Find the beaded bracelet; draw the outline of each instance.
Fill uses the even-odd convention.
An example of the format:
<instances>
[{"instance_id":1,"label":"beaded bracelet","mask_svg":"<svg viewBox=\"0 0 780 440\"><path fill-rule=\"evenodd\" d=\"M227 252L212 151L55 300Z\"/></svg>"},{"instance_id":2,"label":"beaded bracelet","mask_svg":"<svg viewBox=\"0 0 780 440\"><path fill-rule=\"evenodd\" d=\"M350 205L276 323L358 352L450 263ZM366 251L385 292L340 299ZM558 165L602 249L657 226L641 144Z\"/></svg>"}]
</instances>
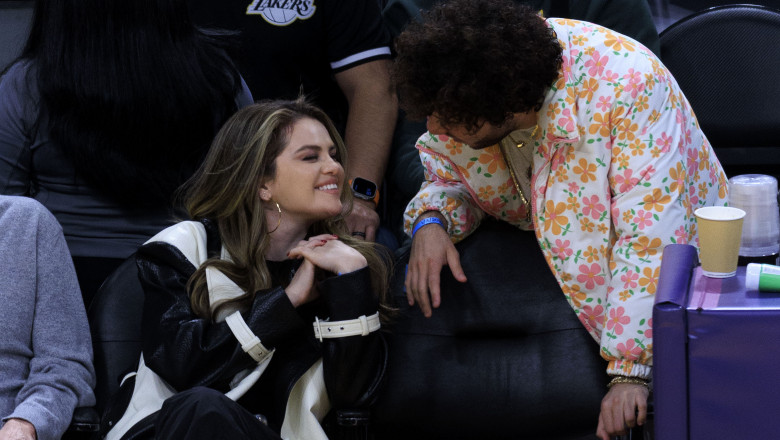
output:
<instances>
[{"instance_id":1,"label":"beaded bracelet","mask_svg":"<svg viewBox=\"0 0 780 440\"><path fill-rule=\"evenodd\" d=\"M422 227L428 224L435 223L447 230L447 227L438 217L432 216L419 221L413 229L412 234L412 239L417 231Z\"/></svg>"},{"instance_id":2,"label":"beaded bracelet","mask_svg":"<svg viewBox=\"0 0 780 440\"><path fill-rule=\"evenodd\" d=\"M614 385L619 384L628 384L641 385L649 389L649 386L647 380L636 377L620 376L613 376L612 380L608 383L607 387L610 388Z\"/></svg>"}]
</instances>

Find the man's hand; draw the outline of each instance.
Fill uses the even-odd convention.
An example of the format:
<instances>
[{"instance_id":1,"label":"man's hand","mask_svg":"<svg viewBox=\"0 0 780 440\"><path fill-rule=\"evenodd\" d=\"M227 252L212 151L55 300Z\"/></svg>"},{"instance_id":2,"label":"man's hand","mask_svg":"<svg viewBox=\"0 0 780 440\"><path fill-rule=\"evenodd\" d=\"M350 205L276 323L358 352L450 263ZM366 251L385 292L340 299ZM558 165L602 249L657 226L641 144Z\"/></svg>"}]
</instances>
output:
<instances>
[{"instance_id":1,"label":"man's hand","mask_svg":"<svg viewBox=\"0 0 780 440\"><path fill-rule=\"evenodd\" d=\"M5 423L0 431L0 440L36 440L37 437L35 427L28 421L21 419L12 418L5 422Z\"/></svg>"},{"instance_id":2,"label":"man's hand","mask_svg":"<svg viewBox=\"0 0 780 440\"><path fill-rule=\"evenodd\" d=\"M602 401L596 435L603 440L609 440L613 437L627 434L628 429L637 426L642 426L646 422L647 412L647 401L649 393L647 387L635 384L615 384L610 389Z\"/></svg>"},{"instance_id":3,"label":"man's hand","mask_svg":"<svg viewBox=\"0 0 780 440\"><path fill-rule=\"evenodd\" d=\"M410 307L416 301L425 317L431 317L433 308L438 308L441 302L440 291L440 274L443 266L448 265L455 279L465 283L467 279L460 264L459 254L445 229L436 224L429 224L418 229L413 238L409 263L405 283L407 297ZM418 217L417 222L433 215L441 217L439 213L430 213Z\"/></svg>"},{"instance_id":4,"label":"man's hand","mask_svg":"<svg viewBox=\"0 0 780 440\"><path fill-rule=\"evenodd\" d=\"M354 198L353 207L352 211L346 219L346 222L350 232L354 235L363 238L368 241L375 241L376 235L380 222L379 216L375 210L375 204L371 201ZM361 234L365 234L364 238Z\"/></svg>"}]
</instances>

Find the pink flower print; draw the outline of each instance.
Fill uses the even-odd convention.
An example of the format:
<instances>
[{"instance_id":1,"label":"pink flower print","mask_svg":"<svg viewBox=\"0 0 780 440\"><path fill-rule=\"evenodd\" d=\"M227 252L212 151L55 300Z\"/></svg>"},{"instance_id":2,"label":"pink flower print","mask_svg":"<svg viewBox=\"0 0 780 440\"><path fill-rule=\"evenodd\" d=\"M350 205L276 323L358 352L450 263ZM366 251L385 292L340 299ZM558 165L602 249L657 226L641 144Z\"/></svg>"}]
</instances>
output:
<instances>
[{"instance_id":1,"label":"pink flower print","mask_svg":"<svg viewBox=\"0 0 780 440\"><path fill-rule=\"evenodd\" d=\"M639 83L642 81L642 77L641 72L637 71L632 68L630 68L627 74L626 74L622 77L627 80L629 84L634 84Z\"/></svg>"},{"instance_id":2,"label":"pink flower print","mask_svg":"<svg viewBox=\"0 0 780 440\"><path fill-rule=\"evenodd\" d=\"M572 181L571 183L570 181L568 188L569 192L573 193L574 194L578 193L578 192L580 188L578 184L576 182Z\"/></svg>"},{"instance_id":3,"label":"pink flower print","mask_svg":"<svg viewBox=\"0 0 780 440\"><path fill-rule=\"evenodd\" d=\"M624 284L624 288L629 289L638 287L637 281L639 277L639 274L631 270L629 270L621 276L621 280Z\"/></svg>"},{"instance_id":4,"label":"pink flower print","mask_svg":"<svg viewBox=\"0 0 780 440\"><path fill-rule=\"evenodd\" d=\"M551 250L554 256L561 260L565 260L573 254L573 250L570 247L570 241L566 240L556 239L554 245Z\"/></svg>"},{"instance_id":5,"label":"pink flower print","mask_svg":"<svg viewBox=\"0 0 780 440\"><path fill-rule=\"evenodd\" d=\"M585 284L586 289L591 290L595 288L596 284L601 285L605 285L605 278L601 274L602 269L598 263L594 263L589 266L585 264L578 266L581 274L577 276L577 282Z\"/></svg>"},{"instance_id":6,"label":"pink flower print","mask_svg":"<svg viewBox=\"0 0 780 440\"><path fill-rule=\"evenodd\" d=\"M564 131L568 133L572 133L576 128L571 113L571 109L567 108L562 111L562 117L557 121Z\"/></svg>"},{"instance_id":7,"label":"pink flower print","mask_svg":"<svg viewBox=\"0 0 780 440\"><path fill-rule=\"evenodd\" d=\"M594 309L589 305L585 305L582 309L580 316L580 320L583 324L589 331L597 329L603 325L604 321L604 309L602 305L597 305Z\"/></svg>"},{"instance_id":8,"label":"pink flower print","mask_svg":"<svg viewBox=\"0 0 780 440\"><path fill-rule=\"evenodd\" d=\"M680 226L674 233L676 243L681 244L687 244L688 240L688 236L684 226Z\"/></svg>"},{"instance_id":9,"label":"pink flower print","mask_svg":"<svg viewBox=\"0 0 780 440\"><path fill-rule=\"evenodd\" d=\"M591 59L585 62L585 67L589 69L588 72L589 76L594 77L601 75L603 73L604 69L607 64L609 59L606 55L602 57L600 53L596 50L592 55Z\"/></svg>"},{"instance_id":10,"label":"pink flower print","mask_svg":"<svg viewBox=\"0 0 780 440\"><path fill-rule=\"evenodd\" d=\"M615 308L611 308L609 312L609 317L606 323L608 330L612 330L616 335L621 335L623 332L623 326L629 324L631 320L630 317L626 316L623 306Z\"/></svg>"},{"instance_id":11,"label":"pink flower print","mask_svg":"<svg viewBox=\"0 0 780 440\"><path fill-rule=\"evenodd\" d=\"M584 207L582 212L587 216L589 215L594 219L598 219L606 209L605 205L599 202L599 198L596 194L590 197L591 198L585 197L583 199L583 203Z\"/></svg>"},{"instance_id":12,"label":"pink flower print","mask_svg":"<svg viewBox=\"0 0 780 440\"><path fill-rule=\"evenodd\" d=\"M612 98L609 96L600 96L596 105L597 108L603 112L607 111L611 108L612 104Z\"/></svg>"},{"instance_id":13,"label":"pink flower print","mask_svg":"<svg viewBox=\"0 0 780 440\"><path fill-rule=\"evenodd\" d=\"M673 140L666 132L663 132L660 137L656 139L656 146L657 146L662 149L663 153L669 151L671 145Z\"/></svg>"},{"instance_id":14,"label":"pink flower print","mask_svg":"<svg viewBox=\"0 0 780 440\"><path fill-rule=\"evenodd\" d=\"M619 74L610 70L608 70L605 74L603 78L603 79L609 83L613 83L617 82L619 78Z\"/></svg>"},{"instance_id":15,"label":"pink flower print","mask_svg":"<svg viewBox=\"0 0 780 440\"><path fill-rule=\"evenodd\" d=\"M620 342L616 347L616 348L626 361L637 361L643 350L636 344L634 339L628 339L625 344Z\"/></svg>"},{"instance_id":16,"label":"pink flower print","mask_svg":"<svg viewBox=\"0 0 780 440\"><path fill-rule=\"evenodd\" d=\"M632 177L633 171L632 169L626 169L623 174L619 174L615 175L614 179L615 183L618 187L618 192L622 193L628 191L632 188L639 182L639 178L635 177Z\"/></svg>"},{"instance_id":17,"label":"pink flower print","mask_svg":"<svg viewBox=\"0 0 780 440\"><path fill-rule=\"evenodd\" d=\"M653 213L643 210L639 210L637 214L633 219L633 221L636 225L636 227L642 230L646 227L650 227L653 223L652 219Z\"/></svg>"},{"instance_id":18,"label":"pink flower print","mask_svg":"<svg viewBox=\"0 0 780 440\"><path fill-rule=\"evenodd\" d=\"M653 320L654 319L650 318L647 323L648 327L644 331L644 333L645 337L650 338L652 338L652 330Z\"/></svg>"}]
</instances>

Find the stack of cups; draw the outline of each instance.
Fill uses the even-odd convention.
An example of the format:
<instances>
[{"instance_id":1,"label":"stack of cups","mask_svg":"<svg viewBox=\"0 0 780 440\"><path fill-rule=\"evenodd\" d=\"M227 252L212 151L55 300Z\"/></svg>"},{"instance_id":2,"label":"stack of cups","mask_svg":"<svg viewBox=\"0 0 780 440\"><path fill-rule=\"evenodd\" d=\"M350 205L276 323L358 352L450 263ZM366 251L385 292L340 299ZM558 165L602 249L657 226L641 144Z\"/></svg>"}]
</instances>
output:
<instances>
[{"instance_id":1,"label":"stack of cups","mask_svg":"<svg viewBox=\"0 0 780 440\"><path fill-rule=\"evenodd\" d=\"M747 213L744 218L740 250L740 265L744 265L750 262L777 264L777 257L780 250L780 211L778 207L778 182L774 177L760 174L748 174L732 177L729 181L729 205L743 210Z\"/></svg>"}]
</instances>

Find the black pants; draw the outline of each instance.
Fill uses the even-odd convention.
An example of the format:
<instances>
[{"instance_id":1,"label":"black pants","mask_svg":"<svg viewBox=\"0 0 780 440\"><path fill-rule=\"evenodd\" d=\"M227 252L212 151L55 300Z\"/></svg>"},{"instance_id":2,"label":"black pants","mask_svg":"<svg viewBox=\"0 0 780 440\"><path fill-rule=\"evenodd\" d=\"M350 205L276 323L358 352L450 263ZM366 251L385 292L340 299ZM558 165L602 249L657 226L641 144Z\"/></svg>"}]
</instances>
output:
<instances>
[{"instance_id":1,"label":"black pants","mask_svg":"<svg viewBox=\"0 0 780 440\"><path fill-rule=\"evenodd\" d=\"M265 440L282 440L279 435L236 402L231 400L221 393L212 389L204 387L196 387L177 394L166 400L158 414L155 424L156 428L155 439L169 439L174 440L189 439L215 439L238 440L242 439Z\"/></svg>"}]
</instances>

